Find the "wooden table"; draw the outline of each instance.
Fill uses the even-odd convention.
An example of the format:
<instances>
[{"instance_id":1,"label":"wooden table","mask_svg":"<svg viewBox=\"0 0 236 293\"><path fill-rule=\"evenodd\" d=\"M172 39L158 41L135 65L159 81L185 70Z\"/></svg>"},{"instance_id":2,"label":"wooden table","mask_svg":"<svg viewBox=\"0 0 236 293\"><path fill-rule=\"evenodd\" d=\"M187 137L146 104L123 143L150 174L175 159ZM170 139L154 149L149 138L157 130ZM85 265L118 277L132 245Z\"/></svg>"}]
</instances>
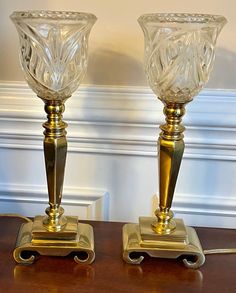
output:
<instances>
[{"instance_id":1,"label":"wooden table","mask_svg":"<svg viewBox=\"0 0 236 293\"><path fill-rule=\"evenodd\" d=\"M141 265L129 265L123 262L121 257L122 253L122 244L121 237L122 223L100 222L90 222L94 226L96 257L95 262L91 265L86 265L76 264L70 256L65 258L57 257L40 257L35 264L28 266L16 265L13 259L12 255L18 230L23 220L15 218L8 218L0 217L0 292L10 293L29 292L49 292L53 293L62 292L129 292L131 293L142 292L152 293L157 292L218 292L223 293L236 292L236 255L212 255L206 257L206 262L202 268L198 270L186 269L180 261L161 259L152 259L147 257ZM202 228L198 228L197 231L204 249L217 248L236 247L236 230Z\"/></svg>"}]
</instances>

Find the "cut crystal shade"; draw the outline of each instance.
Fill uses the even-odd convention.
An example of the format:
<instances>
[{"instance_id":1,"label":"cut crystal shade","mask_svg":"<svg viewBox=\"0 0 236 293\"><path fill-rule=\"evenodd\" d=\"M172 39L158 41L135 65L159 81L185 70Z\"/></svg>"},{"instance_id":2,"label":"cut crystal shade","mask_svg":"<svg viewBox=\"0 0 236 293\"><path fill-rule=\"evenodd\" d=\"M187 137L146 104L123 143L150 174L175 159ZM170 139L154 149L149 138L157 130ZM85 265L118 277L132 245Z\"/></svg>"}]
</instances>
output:
<instances>
[{"instance_id":1,"label":"cut crystal shade","mask_svg":"<svg viewBox=\"0 0 236 293\"><path fill-rule=\"evenodd\" d=\"M145 41L145 70L150 86L156 95L163 101L185 103L191 100L202 88L209 79L209 75L212 69L213 63L215 56L215 46L218 35L226 22L225 18L221 16L201 14L147 14L141 16L138 21L144 33Z\"/></svg>"},{"instance_id":2,"label":"cut crystal shade","mask_svg":"<svg viewBox=\"0 0 236 293\"><path fill-rule=\"evenodd\" d=\"M50 11L27 11L23 12L15 12L10 16L15 25L19 34L20 42L20 59L26 79L30 87L36 92L38 96L47 99L66 99L75 91L82 79L86 71L87 65L87 59L88 39L91 28L97 19L94 15L86 13Z\"/></svg>"}]
</instances>

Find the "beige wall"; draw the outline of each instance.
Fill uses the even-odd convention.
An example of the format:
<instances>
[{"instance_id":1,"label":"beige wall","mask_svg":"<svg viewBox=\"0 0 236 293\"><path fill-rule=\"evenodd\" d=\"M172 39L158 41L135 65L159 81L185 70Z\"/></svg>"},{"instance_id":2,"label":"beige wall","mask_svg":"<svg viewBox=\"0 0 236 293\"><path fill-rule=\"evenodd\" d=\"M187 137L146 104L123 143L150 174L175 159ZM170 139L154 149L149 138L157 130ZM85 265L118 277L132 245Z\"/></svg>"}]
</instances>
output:
<instances>
[{"instance_id":1,"label":"beige wall","mask_svg":"<svg viewBox=\"0 0 236 293\"><path fill-rule=\"evenodd\" d=\"M48 9L49 10L65 10L84 11L93 13L99 18L93 29L90 38L90 59L87 77L85 78L84 83L108 85L146 85L146 80L144 75L142 62L143 58L143 36L136 20L142 13L157 12L194 12L220 14L224 15L228 19L228 23L219 37L216 64L207 87L216 88L236 88L236 4L235 0L200 0L196 1L182 0L175 1L167 0L83 0L49 1L43 0L39 1L25 0L0 0L0 80L22 80L22 75L18 60L18 38L14 27L9 18L9 16L13 10Z\"/></svg>"}]
</instances>

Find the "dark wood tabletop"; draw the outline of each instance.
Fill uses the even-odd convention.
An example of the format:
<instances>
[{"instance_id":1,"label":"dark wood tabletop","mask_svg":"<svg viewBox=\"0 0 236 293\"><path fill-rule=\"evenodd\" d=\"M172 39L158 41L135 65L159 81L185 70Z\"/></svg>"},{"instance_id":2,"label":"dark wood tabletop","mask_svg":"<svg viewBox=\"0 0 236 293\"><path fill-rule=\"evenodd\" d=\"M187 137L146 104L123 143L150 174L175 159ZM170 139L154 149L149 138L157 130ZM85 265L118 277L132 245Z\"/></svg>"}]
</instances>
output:
<instances>
[{"instance_id":1,"label":"dark wood tabletop","mask_svg":"<svg viewBox=\"0 0 236 293\"><path fill-rule=\"evenodd\" d=\"M16 264L12 256L18 230L23 220L16 218L10 218L0 217L0 292L34 292L49 292L53 293L62 292L126 292L134 293L139 292L162 292L222 292L220 293L236 292L236 255L207 255L205 264L198 270L194 270L185 268L181 261L175 260L159 259L146 257L141 265L130 265L123 262L122 257L122 229L123 223L101 222L90 222L94 228L96 257L95 262L90 265L76 264L72 257L52 257L42 256L32 265L25 266ZM204 249L236 247L236 230L203 228L198 228L197 231Z\"/></svg>"}]
</instances>

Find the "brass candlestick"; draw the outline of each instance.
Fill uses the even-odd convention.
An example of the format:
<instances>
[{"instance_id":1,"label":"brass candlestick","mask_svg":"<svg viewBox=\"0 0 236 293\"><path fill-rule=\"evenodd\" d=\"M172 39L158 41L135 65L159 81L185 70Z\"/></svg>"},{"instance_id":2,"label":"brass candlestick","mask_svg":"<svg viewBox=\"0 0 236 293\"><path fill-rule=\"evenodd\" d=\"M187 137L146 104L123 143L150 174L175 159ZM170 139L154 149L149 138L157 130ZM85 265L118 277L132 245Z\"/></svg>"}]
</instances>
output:
<instances>
[{"instance_id":1,"label":"brass candlestick","mask_svg":"<svg viewBox=\"0 0 236 293\"><path fill-rule=\"evenodd\" d=\"M65 256L71 253L75 254L75 262L91 263L95 259L93 231L91 225L79 223L77 217L65 217L61 202L67 149L66 130L67 124L61 119L65 108L64 103L76 89L85 73L87 65L87 57L88 37L91 29L96 20L94 15L86 13L47 11L26 11L24 12L14 12L11 16L19 34L20 44L20 61L28 84L44 102L48 120L42 125L45 129L44 152L49 198L49 206L46 210L47 216L36 216L34 222L23 224L19 232L14 255L16 262L24 264L34 263L35 254Z\"/></svg>"},{"instance_id":2,"label":"brass candlestick","mask_svg":"<svg viewBox=\"0 0 236 293\"><path fill-rule=\"evenodd\" d=\"M174 218L171 210L172 200L184 150L183 132L185 128L180 122L185 112L185 106L202 88L207 81L212 68L215 55L214 49L218 35L226 22L225 18L221 16L196 14L148 14L140 17L138 21L144 33L145 39L145 68L149 83L154 92L164 104L164 112L166 119L166 123L160 126L161 130L158 143L159 153L159 208L155 213L157 218L147 217L139 217L139 224L126 224L123 228L123 257L126 262L138 265L143 259L142 252L146 253L153 257L176 258L182 255L185 266L191 268L197 268L204 264L205 257L197 235L193 228L185 226L183 220ZM141 253L139 257L133 258L132 252ZM193 255L196 260L191 260Z\"/></svg>"}]
</instances>

